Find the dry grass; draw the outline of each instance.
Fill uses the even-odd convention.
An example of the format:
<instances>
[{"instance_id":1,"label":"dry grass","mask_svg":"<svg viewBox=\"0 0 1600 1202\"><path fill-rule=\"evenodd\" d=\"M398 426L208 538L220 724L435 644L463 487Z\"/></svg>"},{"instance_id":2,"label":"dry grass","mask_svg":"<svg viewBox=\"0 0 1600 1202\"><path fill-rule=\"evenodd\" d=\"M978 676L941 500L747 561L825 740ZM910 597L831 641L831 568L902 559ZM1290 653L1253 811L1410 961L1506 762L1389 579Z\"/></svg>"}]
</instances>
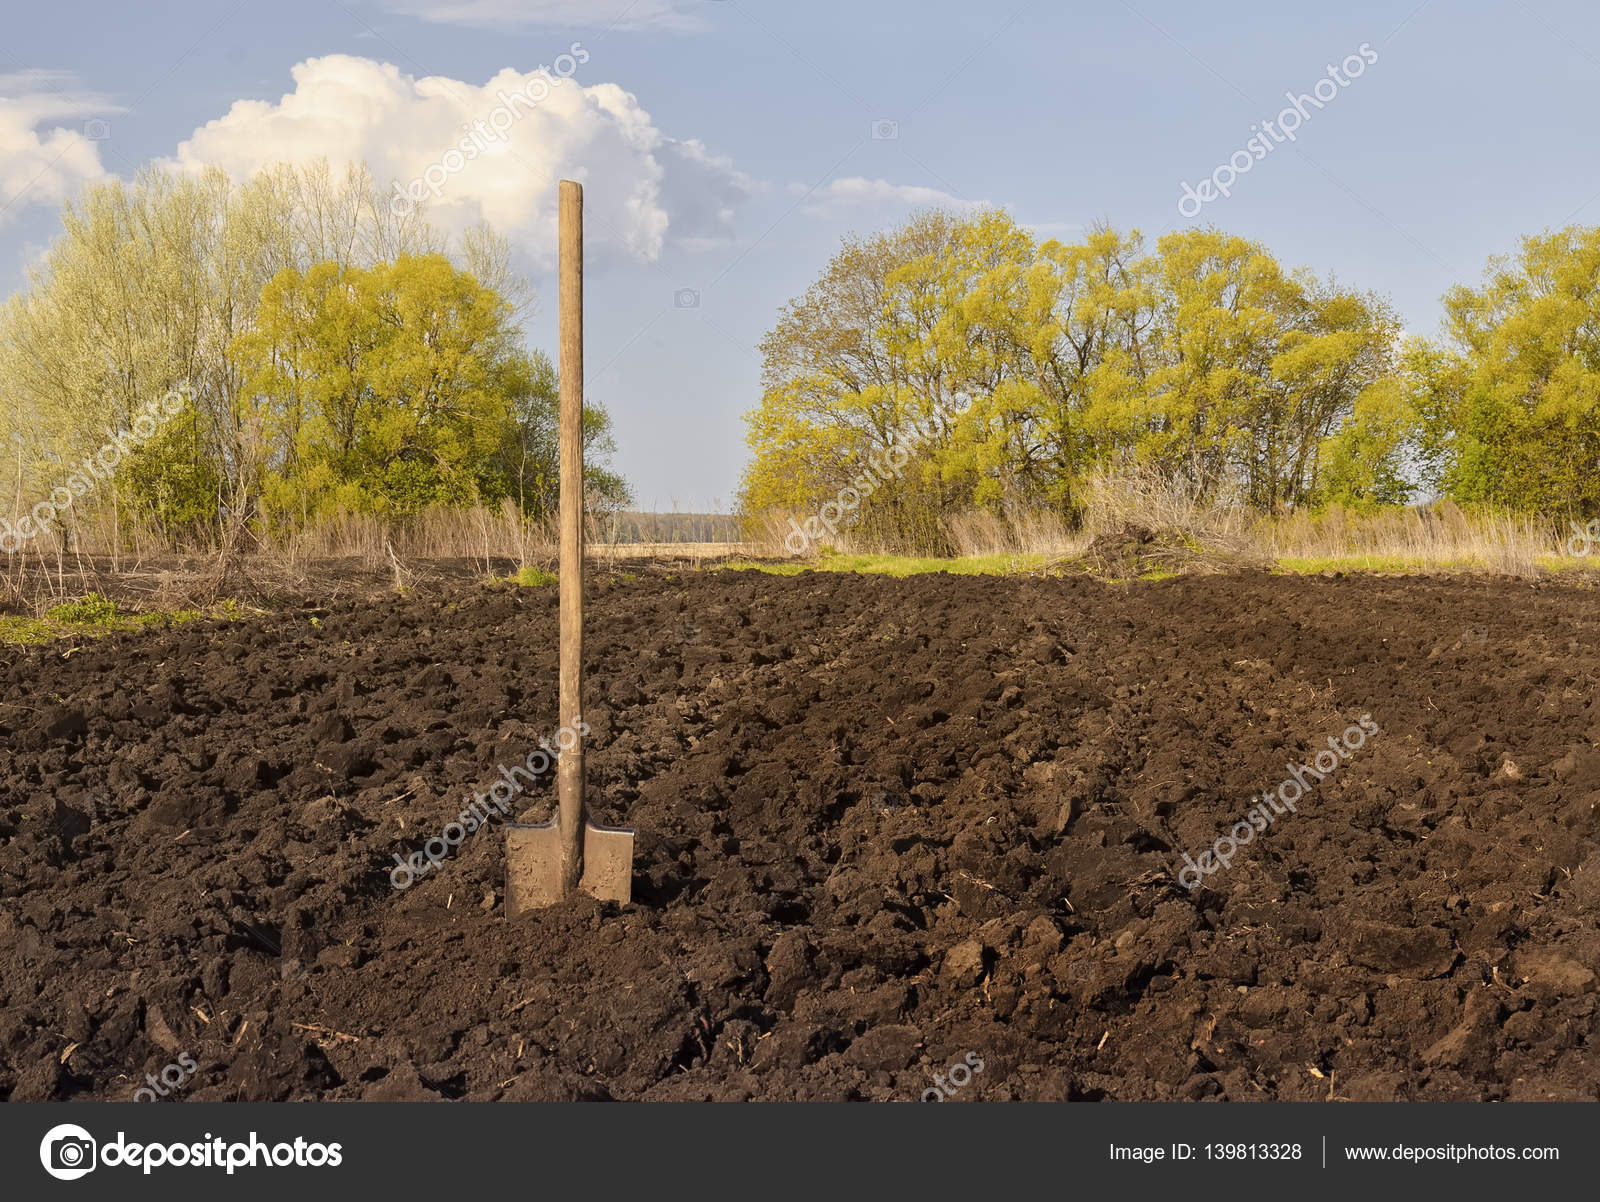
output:
<instances>
[{"instance_id":1,"label":"dry grass","mask_svg":"<svg viewBox=\"0 0 1600 1202\"><path fill-rule=\"evenodd\" d=\"M1244 560L1259 560L1263 552L1254 535L1255 517L1234 497L1200 501L1190 487L1149 472L1096 473L1086 481L1085 526L1093 538L1116 537L1130 531L1146 531L1162 542L1185 544L1197 553Z\"/></svg>"},{"instance_id":2,"label":"dry grass","mask_svg":"<svg viewBox=\"0 0 1600 1202\"><path fill-rule=\"evenodd\" d=\"M515 503L507 499L499 508L430 509L405 518L386 518L368 514L341 513L284 538L264 540L257 552L295 564L332 559L351 559L372 570L392 569L397 562L466 558L483 562L487 574L495 563L510 559L523 564L555 559L555 534L549 523L532 521L520 513Z\"/></svg>"},{"instance_id":3,"label":"dry grass","mask_svg":"<svg viewBox=\"0 0 1600 1202\"><path fill-rule=\"evenodd\" d=\"M175 548L150 529L77 524L30 539L16 554L0 554L0 613L38 618L55 605L92 593L114 594L135 611L204 609L228 597L257 605L288 597L325 599L406 590L437 579L476 575L497 580L522 570L553 571L559 555L554 523L530 520L509 502L497 508L441 509L397 519L344 513L271 538L243 530L229 550ZM646 558L679 560L691 566L756 551L740 543L618 543L605 540L610 524L598 514L587 523L586 540L590 561L612 563Z\"/></svg>"},{"instance_id":4,"label":"dry grass","mask_svg":"<svg viewBox=\"0 0 1600 1202\"><path fill-rule=\"evenodd\" d=\"M1336 505L1319 514L1304 512L1266 517L1250 511L1237 497L1200 502L1182 489L1152 477L1128 473L1094 478L1090 483L1086 525L1097 535L1134 527L1186 536L1204 555L1274 564L1293 570L1394 570L1414 572L1485 571L1530 577L1560 566L1585 566L1585 561L1566 558L1552 522L1493 510L1469 510L1450 502L1361 514Z\"/></svg>"},{"instance_id":5,"label":"dry grass","mask_svg":"<svg viewBox=\"0 0 1600 1202\"><path fill-rule=\"evenodd\" d=\"M1446 500L1427 507L1358 514L1336 506L1319 515L1299 514L1259 522L1255 534L1261 546L1277 561L1289 567L1314 568L1349 560L1376 566L1401 565L1401 570L1424 572L1480 570L1530 577L1563 565L1564 549L1552 525L1540 519L1494 511L1470 511Z\"/></svg>"},{"instance_id":6,"label":"dry grass","mask_svg":"<svg viewBox=\"0 0 1600 1202\"><path fill-rule=\"evenodd\" d=\"M976 511L954 515L944 520L944 534L959 558L981 558L995 556L1043 556L1047 558L1066 558L1081 555L1088 544L1089 536L1085 530L1073 530L1067 520L1057 513L1039 510L1029 511L1016 506L1007 506L1004 514Z\"/></svg>"},{"instance_id":7,"label":"dry grass","mask_svg":"<svg viewBox=\"0 0 1600 1202\"><path fill-rule=\"evenodd\" d=\"M793 554L785 546L785 539L791 529L789 522L802 516L792 511L779 509L771 509L744 518L740 523L746 546L752 556L767 558L785 558Z\"/></svg>"},{"instance_id":8,"label":"dry grass","mask_svg":"<svg viewBox=\"0 0 1600 1202\"><path fill-rule=\"evenodd\" d=\"M432 508L411 516L389 517L341 512L284 532L267 534L248 529L237 530L233 543L243 555L277 557L290 565L309 560L352 559L372 568L386 567L394 554L404 559L463 558L527 558L553 553L555 542L552 524L528 519L509 499L498 507ZM44 532L26 544L27 553L43 558L104 556L118 563L178 554L211 554L213 549L178 546L148 525L111 522L100 512L88 523L76 522ZM599 519L591 522L591 538L599 537Z\"/></svg>"},{"instance_id":9,"label":"dry grass","mask_svg":"<svg viewBox=\"0 0 1600 1202\"><path fill-rule=\"evenodd\" d=\"M1530 577L1565 568L1600 568L1600 555L1571 556L1554 522L1491 511L1472 511L1450 503L1364 514L1338 508L1266 518L1233 501L1203 503L1181 487L1145 473L1100 474L1085 482L1083 522L1077 529L1060 514L1014 504L946 516L929 535L946 561L1043 564L1047 571L1069 561L1118 579L1255 566L1302 572L1338 570L1418 573L1484 571ZM0 613L39 616L62 602L94 592L113 593L141 609L203 609L229 597L256 604L287 596L332 598L382 589L405 590L436 577L472 575L499 579L525 568L547 571L557 566L557 541L553 523L530 521L509 502L497 508L430 511L400 520L344 513L275 539L242 533L233 551L196 551L173 547L147 527L98 525L42 535L13 555L0 555ZM796 560L784 539L811 515L778 512L744 523L745 543L610 543L604 518L592 519L587 535L590 560L612 565L645 558L677 560L692 567L727 559ZM846 523L831 538L830 554L866 561L905 549L878 545Z\"/></svg>"},{"instance_id":10,"label":"dry grass","mask_svg":"<svg viewBox=\"0 0 1600 1202\"><path fill-rule=\"evenodd\" d=\"M1335 506L1323 512L1263 517L1235 498L1199 500L1191 490L1146 472L1096 474L1085 483L1083 523L1076 530L1061 515L1007 504L1001 513L978 511L954 515L942 521L943 540L958 557L1043 556L1049 561L1078 560L1105 574L1124 577L1273 566L1292 571L1488 572L1529 577L1570 568L1600 569L1600 555L1572 556L1554 521L1490 510L1469 510L1450 502L1363 514ZM747 523L748 553L779 560L794 557L784 543L792 518L802 522L811 515L774 512ZM828 541L835 555L865 557L893 554L897 548L881 545L844 525Z\"/></svg>"},{"instance_id":11,"label":"dry grass","mask_svg":"<svg viewBox=\"0 0 1600 1202\"><path fill-rule=\"evenodd\" d=\"M918 543L932 541L955 558L985 558L999 556L1040 556L1058 558L1079 555L1089 540L1083 531L1074 531L1066 518L1051 512L1007 504L1001 513L975 509L942 518L926 539L911 540ZM776 508L748 518L743 523L745 542L737 554L775 559L792 558L796 553L785 544L797 525L802 527L814 514ZM871 556L906 553L904 547L890 547L859 531L848 519L822 541L826 547L840 555ZM813 547L811 555L823 548Z\"/></svg>"}]
</instances>

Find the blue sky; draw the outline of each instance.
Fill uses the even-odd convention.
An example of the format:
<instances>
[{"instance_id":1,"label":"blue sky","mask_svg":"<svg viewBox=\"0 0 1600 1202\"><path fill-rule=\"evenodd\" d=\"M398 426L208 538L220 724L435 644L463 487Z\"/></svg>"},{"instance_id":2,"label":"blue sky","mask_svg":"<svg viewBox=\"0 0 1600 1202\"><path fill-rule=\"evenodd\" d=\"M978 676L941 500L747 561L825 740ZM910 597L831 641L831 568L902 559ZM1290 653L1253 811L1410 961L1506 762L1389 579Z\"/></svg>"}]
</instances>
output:
<instances>
[{"instance_id":1,"label":"blue sky","mask_svg":"<svg viewBox=\"0 0 1600 1202\"><path fill-rule=\"evenodd\" d=\"M403 174L438 159L461 115L492 104L490 84L524 77L582 43L572 89L508 131L514 175L464 173L444 186L445 218L501 217L541 298L528 341L553 351L554 284L549 253L555 178L584 174L592 217L587 329L589 390L617 419L620 467L645 508L697 510L730 503L746 457L742 416L757 400L760 340L783 302L805 290L847 233L890 227L921 204L997 203L1045 236L1071 238L1099 219L1148 235L1205 223L1262 241L1283 261L1390 295L1412 332L1433 333L1446 287L1479 279L1487 256L1513 250L1522 235L1574 222L1600 223L1600 172L1593 98L1600 75L1600 9L1574 0L1293 3L1050 2L667 0L171 0L155 5L67 2L9 7L0 61L0 285L10 293L56 231L59 201L88 179L131 175L146 161L219 162L240 173L272 157L347 152ZM1376 58L1320 108L1191 219L1178 213L1181 186L1211 176L1296 94L1307 94L1364 43Z\"/></svg>"}]
</instances>

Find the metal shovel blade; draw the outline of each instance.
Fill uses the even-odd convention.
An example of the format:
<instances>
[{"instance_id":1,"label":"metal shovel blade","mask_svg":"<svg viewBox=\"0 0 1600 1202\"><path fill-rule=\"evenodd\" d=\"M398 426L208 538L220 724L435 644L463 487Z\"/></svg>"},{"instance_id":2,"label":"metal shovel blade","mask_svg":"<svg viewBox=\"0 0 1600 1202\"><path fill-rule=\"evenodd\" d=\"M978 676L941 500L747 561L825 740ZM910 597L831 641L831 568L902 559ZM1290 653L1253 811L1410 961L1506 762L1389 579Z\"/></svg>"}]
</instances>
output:
<instances>
[{"instance_id":1,"label":"metal shovel blade","mask_svg":"<svg viewBox=\"0 0 1600 1202\"><path fill-rule=\"evenodd\" d=\"M506 831L507 877L507 914L509 918L561 902L566 895L562 879L562 842L557 821L541 825L508 824ZM635 834L633 829L600 827L586 819L583 832L583 867L578 889L598 899L628 904L631 900L632 868Z\"/></svg>"}]
</instances>

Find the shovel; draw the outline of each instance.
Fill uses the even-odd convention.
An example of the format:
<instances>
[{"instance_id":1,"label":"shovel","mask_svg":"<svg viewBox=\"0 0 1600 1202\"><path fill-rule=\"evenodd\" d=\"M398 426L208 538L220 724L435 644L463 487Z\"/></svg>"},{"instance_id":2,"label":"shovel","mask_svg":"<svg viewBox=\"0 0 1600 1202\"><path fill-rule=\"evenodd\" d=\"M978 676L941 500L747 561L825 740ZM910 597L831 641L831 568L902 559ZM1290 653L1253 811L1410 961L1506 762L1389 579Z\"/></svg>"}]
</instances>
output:
<instances>
[{"instance_id":1,"label":"shovel","mask_svg":"<svg viewBox=\"0 0 1600 1202\"><path fill-rule=\"evenodd\" d=\"M598 826L588 819L584 796L582 701L583 514L584 501L582 428L583 374L583 220L582 185L565 179L560 184L559 316L560 320L560 722L576 736L574 746L561 752L557 769L558 817L543 825L507 824L507 918L556 904L577 892L625 904L630 902L635 831Z\"/></svg>"}]
</instances>

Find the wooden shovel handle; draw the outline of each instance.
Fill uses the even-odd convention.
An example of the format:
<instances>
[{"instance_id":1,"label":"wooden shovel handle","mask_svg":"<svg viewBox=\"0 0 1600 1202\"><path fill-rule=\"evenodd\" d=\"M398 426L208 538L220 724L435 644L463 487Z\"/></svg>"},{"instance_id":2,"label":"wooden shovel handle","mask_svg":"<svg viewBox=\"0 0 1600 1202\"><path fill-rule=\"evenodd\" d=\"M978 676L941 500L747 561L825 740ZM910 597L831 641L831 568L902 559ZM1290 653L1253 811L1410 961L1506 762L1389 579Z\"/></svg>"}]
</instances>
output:
<instances>
[{"instance_id":1,"label":"wooden shovel handle","mask_svg":"<svg viewBox=\"0 0 1600 1202\"><path fill-rule=\"evenodd\" d=\"M557 775L564 892L576 891L582 874L582 839L584 820L584 743L578 722L582 714L584 508L582 412L584 391L583 348L583 187L578 182L562 180L559 189L560 491L560 646L559 723L572 729L578 742L561 755Z\"/></svg>"}]
</instances>

